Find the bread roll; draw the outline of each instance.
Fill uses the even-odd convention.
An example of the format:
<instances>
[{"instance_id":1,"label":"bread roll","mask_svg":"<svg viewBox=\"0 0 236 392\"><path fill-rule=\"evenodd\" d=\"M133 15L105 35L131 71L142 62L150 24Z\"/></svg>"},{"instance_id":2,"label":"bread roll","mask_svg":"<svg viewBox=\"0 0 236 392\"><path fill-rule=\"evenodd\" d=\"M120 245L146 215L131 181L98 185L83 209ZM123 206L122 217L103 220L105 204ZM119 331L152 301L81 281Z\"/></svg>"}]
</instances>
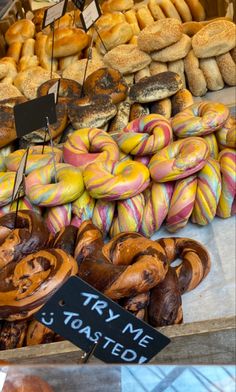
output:
<instances>
[{"instance_id":1,"label":"bread roll","mask_svg":"<svg viewBox=\"0 0 236 392\"><path fill-rule=\"evenodd\" d=\"M130 74L123 75L123 77L128 86L132 86L134 83L134 75L135 77L134 73L130 73Z\"/></svg>"},{"instance_id":2,"label":"bread roll","mask_svg":"<svg viewBox=\"0 0 236 392\"><path fill-rule=\"evenodd\" d=\"M140 30L137 18L136 17L136 13L133 9L128 11L124 14L126 20L130 25L133 31L134 36L135 35L138 35L140 31Z\"/></svg>"},{"instance_id":3,"label":"bread roll","mask_svg":"<svg viewBox=\"0 0 236 392\"><path fill-rule=\"evenodd\" d=\"M153 23L154 21L154 20L151 13L147 7L143 7L139 9L138 8L136 15L137 15L137 19L140 27L140 29L144 29L147 26Z\"/></svg>"},{"instance_id":4,"label":"bread roll","mask_svg":"<svg viewBox=\"0 0 236 392\"><path fill-rule=\"evenodd\" d=\"M197 33L203 26L204 25L200 22L192 21L191 22L187 22L183 23L182 27L183 29L183 33L191 37Z\"/></svg>"},{"instance_id":5,"label":"bread roll","mask_svg":"<svg viewBox=\"0 0 236 392\"><path fill-rule=\"evenodd\" d=\"M150 56L146 53L142 51L135 45L128 44L126 45L122 45L118 46L107 53L104 57L104 63L109 66L118 70L123 74L127 74L139 71L145 67L150 64L151 60Z\"/></svg>"},{"instance_id":6,"label":"bread roll","mask_svg":"<svg viewBox=\"0 0 236 392\"><path fill-rule=\"evenodd\" d=\"M235 64L236 62L236 47L234 48L230 51L230 55L231 54L233 61L234 59Z\"/></svg>"},{"instance_id":7,"label":"bread roll","mask_svg":"<svg viewBox=\"0 0 236 392\"><path fill-rule=\"evenodd\" d=\"M35 33L35 26L33 22L27 19L23 19L17 21L11 25L8 29L5 34L5 39L8 45L9 45L15 42L20 42L22 43L29 38L33 38Z\"/></svg>"},{"instance_id":8,"label":"bread roll","mask_svg":"<svg viewBox=\"0 0 236 392\"><path fill-rule=\"evenodd\" d=\"M216 57L217 64L219 68L224 81L227 84L230 86L235 86L236 84L236 65L230 53L227 53Z\"/></svg>"},{"instance_id":9,"label":"bread roll","mask_svg":"<svg viewBox=\"0 0 236 392\"><path fill-rule=\"evenodd\" d=\"M146 67L139 71L135 73L135 83L137 83L144 78L147 77L151 76L150 73L149 67L147 65Z\"/></svg>"},{"instance_id":10,"label":"bread roll","mask_svg":"<svg viewBox=\"0 0 236 392\"><path fill-rule=\"evenodd\" d=\"M22 94L16 87L11 84L3 83L1 83L0 94L0 101L11 98L19 97L23 95Z\"/></svg>"},{"instance_id":11,"label":"bread roll","mask_svg":"<svg viewBox=\"0 0 236 392\"><path fill-rule=\"evenodd\" d=\"M202 71L204 75L207 84L207 88L212 91L216 91L222 89L224 86L224 82L221 75L219 68L215 59L216 58L208 58L206 59L200 59L199 62L200 68Z\"/></svg>"},{"instance_id":12,"label":"bread roll","mask_svg":"<svg viewBox=\"0 0 236 392\"><path fill-rule=\"evenodd\" d=\"M59 68L62 72L65 69L70 65L79 60L79 54L77 54L75 55L69 56L59 59Z\"/></svg>"},{"instance_id":13,"label":"bread roll","mask_svg":"<svg viewBox=\"0 0 236 392\"><path fill-rule=\"evenodd\" d=\"M102 6L102 8L103 12L107 12L122 11L128 10L133 8L134 4L134 1L132 0L109 0L105 2L104 2Z\"/></svg>"},{"instance_id":14,"label":"bread roll","mask_svg":"<svg viewBox=\"0 0 236 392\"><path fill-rule=\"evenodd\" d=\"M137 45L137 41L138 39L136 35L133 35L129 42L127 43L134 45L138 46Z\"/></svg>"},{"instance_id":15,"label":"bread roll","mask_svg":"<svg viewBox=\"0 0 236 392\"><path fill-rule=\"evenodd\" d=\"M130 111L130 115L129 120L130 122L137 118L141 117L142 116L147 115L151 112L150 111L147 105L143 105L139 103L135 103L131 105Z\"/></svg>"},{"instance_id":16,"label":"bread roll","mask_svg":"<svg viewBox=\"0 0 236 392\"><path fill-rule=\"evenodd\" d=\"M70 79L77 81L78 83L82 85L87 61L87 59L81 59L70 65L63 71L62 76L63 78ZM89 60L87 70L86 76L88 76L95 71L100 68L104 68L104 63L102 60L96 59L91 59L93 60Z\"/></svg>"},{"instance_id":17,"label":"bread roll","mask_svg":"<svg viewBox=\"0 0 236 392\"><path fill-rule=\"evenodd\" d=\"M191 13L193 17L193 20L198 21L202 21L204 20L206 16L205 11L199 0L185 0L190 9Z\"/></svg>"},{"instance_id":18,"label":"bread roll","mask_svg":"<svg viewBox=\"0 0 236 392\"><path fill-rule=\"evenodd\" d=\"M194 103L193 97L190 91L186 89L180 89L176 94L172 96L171 100L172 106L172 116L174 116L178 113L182 111L186 108L190 106Z\"/></svg>"},{"instance_id":19,"label":"bread roll","mask_svg":"<svg viewBox=\"0 0 236 392\"><path fill-rule=\"evenodd\" d=\"M8 48L7 53L7 57L11 57L18 63L19 60L21 56L22 44L21 42L13 42Z\"/></svg>"},{"instance_id":20,"label":"bread roll","mask_svg":"<svg viewBox=\"0 0 236 392\"><path fill-rule=\"evenodd\" d=\"M184 89L186 87L186 83L184 71L184 63L183 59L181 59L173 62L169 62L168 65L168 70L175 73L179 74L182 80L183 85Z\"/></svg>"},{"instance_id":21,"label":"bread roll","mask_svg":"<svg viewBox=\"0 0 236 392\"><path fill-rule=\"evenodd\" d=\"M74 28L60 28L55 30L54 37L54 42L53 57L58 58L73 55L78 53L87 47L90 41L89 36L85 32L80 29ZM46 43L46 51L47 55L51 56L52 52L52 32L48 36Z\"/></svg>"},{"instance_id":22,"label":"bread roll","mask_svg":"<svg viewBox=\"0 0 236 392\"><path fill-rule=\"evenodd\" d=\"M170 98L166 98L152 103L150 106L150 112L153 113L159 114L163 116L168 119L171 117L171 102Z\"/></svg>"},{"instance_id":23,"label":"bread roll","mask_svg":"<svg viewBox=\"0 0 236 392\"><path fill-rule=\"evenodd\" d=\"M193 36L192 41L192 45L195 55L199 58L207 58L217 56L225 53L229 51L235 47L236 27L234 23L224 20L220 20L215 22L211 23L204 27L197 33Z\"/></svg>"},{"instance_id":24,"label":"bread roll","mask_svg":"<svg viewBox=\"0 0 236 392\"><path fill-rule=\"evenodd\" d=\"M18 68L19 72L21 72L27 69L27 68L34 67L39 65L39 61L37 56L36 55L34 56L24 56L20 59Z\"/></svg>"},{"instance_id":25,"label":"bread roll","mask_svg":"<svg viewBox=\"0 0 236 392\"><path fill-rule=\"evenodd\" d=\"M51 71L51 59L50 55L47 54L46 50L47 36L43 34L39 34L36 38L35 47L35 52L39 60L39 63L41 67L49 71L50 69ZM53 70L54 72L57 71L58 67L58 63L57 59L54 59L52 60L53 64Z\"/></svg>"},{"instance_id":26,"label":"bread roll","mask_svg":"<svg viewBox=\"0 0 236 392\"><path fill-rule=\"evenodd\" d=\"M168 71L168 69L167 64L159 62L153 61L152 61L149 66L150 74L151 76L155 75L159 73Z\"/></svg>"},{"instance_id":27,"label":"bread roll","mask_svg":"<svg viewBox=\"0 0 236 392\"><path fill-rule=\"evenodd\" d=\"M140 49L149 53L150 52L162 49L173 44L181 39L182 35L182 28L181 24L178 20L174 19L163 19L155 22L151 25L143 29L138 36L138 45Z\"/></svg>"},{"instance_id":28,"label":"bread roll","mask_svg":"<svg viewBox=\"0 0 236 392\"><path fill-rule=\"evenodd\" d=\"M125 15L121 12L112 12L114 13L109 12L102 15L101 16L96 22L96 27L97 25L98 30L109 28L117 24L118 23L124 22L126 20Z\"/></svg>"},{"instance_id":29,"label":"bread roll","mask_svg":"<svg viewBox=\"0 0 236 392\"><path fill-rule=\"evenodd\" d=\"M17 75L17 70L16 61L11 57L4 57L0 59L0 65L5 66L7 70L5 77L0 81L3 82L12 84L14 80Z\"/></svg>"},{"instance_id":30,"label":"bread roll","mask_svg":"<svg viewBox=\"0 0 236 392\"><path fill-rule=\"evenodd\" d=\"M182 88L182 82L180 78L177 74L170 72L164 72L159 74L142 79L140 82L131 86L129 94L131 101L135 102L144 103L152 102L166 98L170 97Z\"/></svg>"},{"instance_id":31,"label":"bread roll","mask_svg":"<svg viewBox=\"0 0 236 392\"><path fill-rule=\"evenodd\" d=\"M110 28L101 30L100 33L100 37L97 38L96 43L96 47L100 53L105 53L110 50L118 46L126 43L130 40L133 35L133 31L129 23L125 22L123 22L115 25ZM105 44L105 49L104 47Z\"/></svg>"},{"instance_id":32,"label":"bread roll","mask_svg":"<svg viewBox=\"0 0 236 392\"><path fill-rule=\"evenodd\" d=\"M161 50L152 52L151 55L152 60L156 61L163 62L175 61L183 58L187 55L191 48L191 38L187 35L183 34L180 40L177 42Z\"/></svg>"},{"instance_id":33,"label":"bread roll","mask_svg":"<svg viewBox=\"0 0 236 392\"><path fill-rule=\"evenodd\" d=\"M179 20L180 22L181 20L180 15L178 13L176 9L170 0L156 0L158 6L160 6L160 7L167 18L174 18Z\"/></svg>"},{"instance_id":34,"label":"bread roll","mask_svg":"<svg viewBox=\"0 0 236 392\"><path fill-rule=\"evenodd\" d=\"M195 55L193 50L190 50L190 51L184 60L184 66L189 88L191 92L194 96L202 96L206 94L207 90L207 86L205 78L203 73L199 66L199 61L197 57Z\"/></svg>"},{"instance_id":35,"label":"bread roll","mask_svg":"<svg viewBox=\"0 0 236 392\"><path fill-rule=\"evenodd\" d=\"M165 15L159 5L158 6L156 0L149 0L148 4L149 10L150 10L152 15L154 19L154 20L165 19Z\"/></svg>"},{"instance_id":36,"label":"bread roll","mask_svg":"<svg viewBox=\"0 0 236 392\"><path fill-rule=\"evenodd\" d=\"M188 6L184 0L172 0L172 2L174 5L182 20L184 22L192 21L192 16L190 10Z\"/></svg>"},{"instance_id":37,"label":"bread roll","mask_svg":"<svg viewBox=\"0 0 236 392\"><path fill-rule=\"evenodd\" d=\"M34 56L35 52L34 54L35 48L35 39L31 38L30 38L26 40L23 45L22 50L22 57L25 56Z\"/></svg>"}]
</instances>

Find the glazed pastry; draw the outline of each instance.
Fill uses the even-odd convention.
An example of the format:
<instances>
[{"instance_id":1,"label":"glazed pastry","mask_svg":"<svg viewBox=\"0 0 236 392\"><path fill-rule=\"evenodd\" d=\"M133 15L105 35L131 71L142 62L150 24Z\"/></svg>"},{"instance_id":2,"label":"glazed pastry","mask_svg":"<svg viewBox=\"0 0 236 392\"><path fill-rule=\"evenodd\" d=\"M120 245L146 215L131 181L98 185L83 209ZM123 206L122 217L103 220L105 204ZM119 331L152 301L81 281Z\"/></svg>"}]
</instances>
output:
<instances>
[{"instance_id":1,"label":"glazed pastry","mask_svg":"<svg viewBox=\"0 0 236 392\"><path fill-rule=\"evenodd\" d=\"M182 323L183 319L182 303L180 290L178 284L178 280L176 272L173 268L169 268L164 280L156 286L150 291L150 302L148 308L148 320L150 324L154 327L158 327Z\"/></svg>"},{"instance_id":2,"label":"glazed pastry","mask_svg":"<svg viewBox=\"0 0 236 392\"><path fill-rule=\"evenodd\" d=\"M131 161L124 161L115 163L111 161L104 162L100 161L87 165L84 170L83 175L85 186L90 195L95 198L107 200L120 200L132 197L142 192L149 184L149 171L142 163Z\"/></svg>"},{"instance_id":3,"label":"glazed pastry","mask_svg":"<svg viewBox=\"0 0 236 392\"><path fill-rule=\"evenodd\" d=\"M69 136L63 147L63 151L64 161L74 166L84 168L87 164L98 160L105 161L110 160L115 161L119 161L119 149L117 145L113 139L104 131L100 129L94 128L84 128L74 132L73 134Z\"/></svg>"},{"instance_id":4,"label":"glazed pastry","mask_svg":"<svg viewBox=\"0 0 236 392\"><path fill-rule=\"evenodd\" d=\"M162 116L157 114L149 114L149 115L138 118L129 123L115 138L121 150L127 154L142 156L144 155L153 154L167 145L172 141L172 130L169 121Z\"/></svg>"},{"instance_id":5,"label":"glazed pastry","mask_svg":"<svg viewBox=\"0 0 236 392\"><path fill-rule=\"evenodd\" d=\"M161 226L166 217L168 212L173 191L174 184L172 182L162 183L157 183L153 182L143 193L145 201L144 206L142 221L140 229L140 233L146 237L151 237Z\"/></svg>"},{"instance_id":6,"label":"glazed pastry","mask_svg":"<svg viewBox=\"0 0 236 392\"><path fill-rule=\"evenodd\" d=\"M113 219L111 226L110 233L110 237L113 237L118 234L122 232L139 232L142 223L144 207L145 203L143 194L140 194L125 200L121 200L117 202L116 213Z\"/></svg>"},{"instance_id":7,"label":"glazed pastry","mask_svg":"<svg viewBox=\"0 0 236 392\"><path fill-rule=\"evenodd\" d=\"M37 320L33 320L29 323L26 338L26 345L29 346L40 344L44 344L53 342L54 341L55 333L44 325L37 321Z\"/></svg>"},{"instance_id":8,"label":"glazed pastry","mask_svg":"<svg viewBox=\"0 0 236 392\"><path fill-rule=\"evenodd\" d=\"M32 204L27 197L22 197L20 198L19 199L19 203L16 199L13 203L10 203L1 208L0 212L0 216L7 214L7 213L16 211L17 205L18 202L18 211L25 210L29 210L40 215L42 215L42 213L41 208L37 206Z\"/></svg>"},{"instance_id":9,"label":"glazed pastry","mask_svg":"<svg viewBox=\"0 0 236 392\"><path fill-rule=\"evenodd\" d=\"M50 297L70 276L74 275L79 271L75 260L61 249L49 249L39 251L22 258L13 267L10 262L5 263L5 267L1 274L2 288L0 292L0 317L10 321L25 319L35 313Z\"/></svg>"},{"instance_id":10,"label":"glazed pastry","mask_svg":"<svg viewBox=\"0 0 236 392\"><path fill-rule=\"evenodd\" d=\"M204 166L209 155L209 149L207 143L201 138L194 137L176 141L156 153L152 158L149 164L150 175L154 181L159 182L164 182L183 178L187 177L200 170Z\"/></svg>"},{"instance_id":11,"label":"glazed pastry","mask_svg":"<svg viewBox=\"0 0 236 392\"><path fill-rule=\"evenodd\" d=\"M224 104L212 102L204 101L193 104L180 113L176 114L172 120L172 125L174 134L179 138L183 138L191 136L203 136L213 132L221 128L225 123L229 116L229 110Z\"/></svg>"},{"instance_id":12,"label":"glazed pastry","mask_svg":"<svg viewBox=\"0 0 236 392\"><path fill-rule=\"evenodd\" d=\"M222 189L216 214L222 218L227 218L236 213L236 180L235 176L236 168L236 152L232 149L226 148L220 152L218 159L219 159L222 178Z\"/></svg>"},{"instance_id":13,"label":"glazed pastry","mask_svg":"<svg viewBox=\"0 0 236 392\"><path fill-rule=\"evenodd\" d=\"M62 228L67 226L71 224L72 207L71 203L69 203L62 205L48 208L44 217L45 221L46 224L51 233L55 234L56 233L62 229Z\"/></svg>"},{"instance_id":14,"label":"glazed pastry","mask_svg":"<svg viewBox=\"0 0 236 392\"><path fill-rule=\"evenodd\" d=\"M138 318L140 319L144 319L145 315L145 310L149 303L150 299L150 293L148 290L148 292L136 295L131 297L120 302L120 304L123 308L132 313Z\"/></svg>"},{"instance_id":15,"label":"glazed pastry","mask_svg":"<svg viewBox=\"0 0 236 392\"><path fill-rule=\"evenodd\" d=\"M197 188L192 216L191 221L200 225L205 225L210 223L214 219L221 192L221 179L220 168L219 164L215 159L209 158L205 165L198 174L197 183Z\"/></svg>"},{"instance_id":16,"label":"glazed pastry","mask_svg":"<svg viewBox=\"0 0 236 392\"><path fill-rule=\"evenodd\" d=\"M67 164L57 164L56 166L57 182L54 183L55 180L54 165L49 165L35 170L26 177L26 194L32 203L41 206L51 207L65 204L76 200L82 193L84 189L84 185L82 175L79 169Z\"/></svg>"},{"instance_id":17,"label":"glazed pastry","mask_svg":"<svg viewBox=\"0 0 236 392\"><path fill-rule=\"evenodd\" d=\"M52 243L52 247L55 248L64 250L64 251L72 256L74 255L75 245L76 245L77 229L75 226L69 225L67 226L62 228L55 236Z\"/></svg>"},{"instance_id":18,"label":"glazed pastry","mask_svg":"<svg viewBox=\"0 0 236 392\"><path fill-rule=\"evenodd\" d=\"M169 264L173 262L178 258L182 259L182 263L178 266L174 268L177 274L179 284L179 288L181 293L182 294L188 291L192 290L199 285L202 280L206 277L210 270L211 265L210 256L206 248L200 243L194 240L187 238L183 238L174 237L170 238L161 238L156 241L164 250L167 256Z\"/></svg>"}]
</instances>

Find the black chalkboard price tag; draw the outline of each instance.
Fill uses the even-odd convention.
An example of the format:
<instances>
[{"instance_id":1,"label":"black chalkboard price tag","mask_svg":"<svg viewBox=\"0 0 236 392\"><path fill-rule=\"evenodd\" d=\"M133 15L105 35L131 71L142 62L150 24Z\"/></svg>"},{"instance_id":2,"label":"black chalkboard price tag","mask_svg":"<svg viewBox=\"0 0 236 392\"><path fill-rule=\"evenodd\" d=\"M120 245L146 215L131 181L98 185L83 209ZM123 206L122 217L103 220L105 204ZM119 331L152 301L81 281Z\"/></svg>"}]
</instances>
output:
<instances>
[{"instance_id":1,"label":"black chalkboard price tag","mask_svg":"<svg viewBox=\"0 0 236 392\"><path fill-rule=\"evenodd\" d=\"M36 319L88 353L95 344L94 356L103 361L109 363L146 363L152 359L156 354L169 344L170 340L165 336L144 322L140 320L127 311L76 276L73 276L58 290L40 310L36 315Z\"/></svg>"},{"instance_id":2,"label":"black chalkboard price tag","mask_svg":"<svg viewBox=\"0 0 236 392\"><path fill-rule=\"evenodd\" d=\"M81 13L80 17L82 25L85 31L87 32L99 18L101 15L101 10L97 0L93 0Z\"/></svg>"},{"instance_id":3,"label":"black chalkboard price tag","mask_svg":"<svg viewBox=\"0 0 236 392\"><path fill-rule=\"evenodd\" d=\"M83 10L85 6L86 0L72 0L72 1L77 8L81 11L83 11Z\"/></svg>"},{"instance_id":4,"label":"black chalkboard price tag","mask_svg":"<svg viewBox=\"0 0 236 392\"><path fill-rule=\"evenodd\" d=\"M44 15L42 26L42 30L43 29L54 22L58 19L59 19L64 15L66 11L67 5L68 0L63 0L53 6L50 7L45 10Z\"/></svg>"},{"instance_id":5,"label":"black chalkboard price tag","mask_svg":"<svg viewBox=\"0 0 236 392\"><path fill-rule=\"evenodd\" d=\"M46 118L48 118L49 124L53 124L57 121L56 108L54 94L49 94L14 106L14 114L16 133L18 138L36 130L46 127Z\"/></svg>"},{"instance_id":6,"label":"black chalkboard price tag","mask_svg":"<svg viewBox=\"0 0 236 392\"><path fill-rule=\"evenodd\" d=\"M58 97L60 85L60 79L59 79L49 88L48 93L49 94L54 94L54 99L56 105L58 101Z\"/></svg>"}]
</instances>

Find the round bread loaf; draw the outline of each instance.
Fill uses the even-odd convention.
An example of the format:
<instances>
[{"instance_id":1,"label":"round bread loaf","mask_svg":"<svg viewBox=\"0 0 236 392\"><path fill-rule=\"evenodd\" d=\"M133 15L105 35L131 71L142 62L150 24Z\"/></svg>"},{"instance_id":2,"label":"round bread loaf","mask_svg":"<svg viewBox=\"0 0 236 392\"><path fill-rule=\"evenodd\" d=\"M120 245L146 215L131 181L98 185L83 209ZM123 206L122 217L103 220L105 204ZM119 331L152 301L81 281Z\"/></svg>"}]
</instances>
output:
<instances>
[{"instance_id":1,"label":"round bread loaf","mask_svg":"<svg viewBox=\"0 0 236 392\"><path fill-rule=\"evenodd\" d=\"M33 38L35 33L35 26L33 22L27 19L23 19L17 21L8 28L5 35L5 39L8 45L9 45L15 42L23 42L27 40L29 38Z\"/></svg>"},{"instance_id":2,"label":"round bread loaf","mask_svg":"<svg viewBox=\"0 0 236 392\"><path fill-rule=\"evenodd\" d=\"M75 28L60 28L55 30L54 41L53 57L59 58L62 57L73 55L77 53L86 48L89 43L89 37L83 30ZM52 50L52 32L48 36L46 44L46 53L51 56Z\"/></svg>"},{"instance_id":3,"label":"round bread loaf","mask_svg":"<svg viewBox=\"0 0 236 392\"><path fill-rule=\"evenodd\" d=\"M136 72L140 70L149 65L151 61L151 57L146 53L141 50L135 45L129 44L124 45L120 45L110 51L104 56L104 60L105 64L112 68L119 70L123 74L127 74Z\"/></svg>"},{"instance_id":4,"label":"round bread loaf","mask_svg":"<svg viewBox=\"0 0 236 392\"><path fill-rule=\"evenodd\" d=\"M130 99L134 102L138 102L143 103L152 102L166 98L167 98L173 95L183 87L182 81L179 75L173 72L167 71L159 74L142 79L140 82L132 86L131 86L129 95Z\"/></svg>"},{"instance_id":5,"label":"round bread loaf","mask_svg":"<svg viewBox=\"0 0 236 392\"><path fill-rule=\"evenodd\" d=\"M202 28L199 32L194 35L192 39L192 45L195 55L199 58L207 58L220 55L225 53L229 51L235 47L236 28L235 24L229 21L224 20L220 20L211 23Z\"/></svg>"},{"instance_id":6,"label":"round bread loaf","mask_svg":"<svg viewBox=\"0 0 236 392\"><path fill-rule=\"evenodd\" d=\"M133 32L132 28L129 23L125 22L122 22L108 28L104 29L100 31L100 37L97 37L96 43L96 47L101 53L105 53L105 52L110 50L119 45L127 43L132 37L133 36Z\"/></svg>"},{"instance_id":7,"label":"round bread loaf","mask_svg":"<svg viewBox=\"0 0 236 392\"><path fill-rule=\"evenodd\" d=\"M146 27L139 33L138 38L138 47L142 50L149 53L153 51L159 50L171 45L181 39L182 33L182 29L181 22L176 19L172 18L168 18L166 19L161 19Z\"/></svg>"},{"instance_id":8,"label":"round bread loaf","mask_svg":"<svg viewBox=\"0 0 236 392\"><path fill-rule=\"evenodd\" d=\"M178 60L183 58L187 55L191 48L191 38L187 35L183 34L180 40L173 44L161 50L152 52L151 55L152 59L156 61L163 62L169 62Z\"/></svg>"}]
</instances>

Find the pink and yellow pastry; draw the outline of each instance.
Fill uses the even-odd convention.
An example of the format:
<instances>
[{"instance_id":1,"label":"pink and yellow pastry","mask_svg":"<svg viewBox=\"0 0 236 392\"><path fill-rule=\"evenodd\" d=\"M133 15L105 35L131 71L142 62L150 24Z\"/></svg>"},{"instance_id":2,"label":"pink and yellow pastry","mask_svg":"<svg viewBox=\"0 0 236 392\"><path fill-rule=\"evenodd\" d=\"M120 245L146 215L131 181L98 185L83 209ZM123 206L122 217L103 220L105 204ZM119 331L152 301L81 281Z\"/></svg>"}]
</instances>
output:
<instances>
[{"instance_id":1,"label":"pink and yellow pastry","mask_svg":"<svg viewBox=\"0 0 236 392\"><path fill-rule=\"evenodd\" d=\"M79 227L81 223L85 220L87 220L92 219L94 207L96 200L91 197L87 191L88 190L84 190L84 191L80 196L79 198L72 202L72 211L75 216L73 218L73 224L78 227Z\"/></svg>"},{"instance_id":2,"label":"pink and yellow pastry","mask_svg":"<svg viewBox=\"0 0 236 392\"><path fill-rule=\"evenodd\" d=\"M5 161L5 157L4 156L0 154L0 172L4 172L6 170Z\"/></svg>"},{"instance_id":3,"label":"pink and yellow pastry","mask_svg":"<svg viewBox=\"0 0 236 392\"><path fill-rule=\"evenodd\" d=\"M21 197L19 200L18 207L18 211L22 210L26 210L33 211L41 215L41 208L37 206L32 204L26 196L25 197ZM12 202L14 203L10 203L0 208L0 216L2 216L10 212L16 211L17 205L17 201Z\"/></svg>"},{"instance_id":4,"label":"pink and yellow pastry","mask_svg":"<svg viewBox=\"0 0 236 392\"><path fill-rule=\"evenodd\" d=\"M172 126L174 134L179 138L186 138L192 136L204 136L217 130L221 128L225 123L229 116L229 109L224 105L220 103L211 102L207 101L204 101L193 104L181 112L175 115L172 119Z\"/></svg>"},{"instance_id":5,"label":"pink and yellow pastry","mask_svg":"<svg viewBox=\"0 0 236 392\"><path fill-rule=\"evenodd\" d=\"M136 119L135 119L128 124L125 128L116 135L115 139L119 146L122 151L128 154L142 156L153 154L157 151L168 145L172 140L172 130L170 122L166 118L161 115L157 114L149 114Z\"/></svg>"},{"instance_id":6,"label":"pink and yellow pastry","mask_svg":"<svg viewBox=\"0 0 236 392\"><path fill-rule=\"evenodd\" d=\"M196 223L200 225L207 225L214 219L221 192L221 179L220 168L219 163L215 159L209 158L205 165L198 174L197 181L197 187L195 199L194 206L191 218L192 222Z\"/></svg>"},{"instance_id":7,"label":"pink and yellow pastry","mask_svg":"<svg viewBox=\"0 0 236 392\"><path fill-rule=\"evenodd\" d=\"M223 218L227 218L236 213L236 155L236 151L232 149L227 148L222 150L219 156L220 167L222 178L222 189L216 213L219 217Z\"/></svg>"},{"instance_id":8,"label":"pink and yellow pastry","mask_svg":"<svg viewBox=\"0 0 236 392\"><path fill-rule=\"evenodd\" d=\"M180 180L176 182L171 200L166 222L166 227L169 232L174 232L184 227L187 223L192 213L194 205L196 192L197 188L197 176L196 174Z\"/></svg>"},{"instance_id":9,"label":"pink and yellow pastry","mask_svg":"<svg viewBox=\"0 0 236 392\"><path fill-rule=\"evenodd\" d=\"M110 237L113 237L118 234L122 232L139 232L142 223L143 215L144 203L145 203L143 194L139 194L131 198L125 200L117 201L116 214L113 220L110 231Z\"/></svg>"},{"instance_id":10,"label":"pink and yellow pastry","mask_svg":"<svg viewBox=\"0 0 236 392\"><path fill-rule=\"evenodd\" d=\"M84 184L81 170L68 164L60 164L56 164L56 171L57 181L56 181L54 169L54 165L49 165L35 170L28 175L26 179L26 194L31 202L39 206L45 206L50 207L67 204L77 199L82 193L84 189Z\"/></svg>"},{"instance_id":11,"label":"pink and yellow pastry","mask_svg":"<svg viewBox=\"0 0 236 392\"><path fill-rule=\"evenodd\" d=\"M13 189L14 185L16 172L0 172L0 207L4 206L11 202Z\"/></svg>"},{"instance_id":12,"label":"pink and yellow pastry","mask_svg":"<svg viewBox=\"0 0 236 392\"><path fill-rule=\"evenodd\" d=\"M219 150L215 133L211 133L203 137L206 142L207 142L210 152L210 157L217 160L218 158Z\"/></svg>"},{"instance_id":13,"label":"pink and yellow pastry","mask_svg":"<svg viewBox=\"0 0 236 392\"><path fill-rule=\"evenodd\" d=\"M92 217L92 221L101 231L104 235L105 236L108 234L113 221L116 203L117 202L111 201L106 201L99 199L100 200L96 200L96 204L95 204Z\"/></svg>"},{"instance_id":14,"label":"pink and yellow pastry","mask_svg":"<svg viewBox=\"0 0 236 392\"><path fill-rule=\"evenodd\" d=\"M117 161L119 160L119 149L116 143L109 134L102 130L97 128L84 128L76 131L71 134L68 138L64 145L63 149L64 161L77 167L83 167L92 162L97 160L106 161L108 160Z\"/></svg>"},{"instance_id":15,"label":"pink and yellow pastry","mask_svg":"<svg viewBox=\"0 0 236 392\"><path fill-rule=\"evenodd\" d=\"M156 153L152 158L149 164L150 175L155 182L165 182L185 178L199 171L205 164L210 152L207 144L203 138L194 137L176 141Z\"/></svg>"},{"instance_id":16,"label":"pink and yellow pastry","mask_svg":"<svg viewBox=\"0 0 236 392\"><path fill-rule=\"evenodd\" d=\"M83 172L83 175L85 186L91 196L97 199L102 199L111 201L114 200L121 200L130 198L142 192L149 184L149 171L147 167L141 163L133 161L114 162L112 161L97 161L99 162L94 162L86 166Z\"/></svg>"},{"instance_id":17,"label":"pink and yellow pastry","mask_svg":"<svg viewBox=\"0 0 236 392\"><path fill-rule=\"evenodd\" d=\"M142 221L140 229L140 233L147 237L151 237L161 226L167 215L169 208L174 186L174 182L161 183L157 183L153 182L143 193L145 202Z\"/></svg>"},{"instance_id":18,"label":"pink and yellow pastry","mask_svg":"<svg viewBox=\"0 0 236 392\"><path fill-rule=\"evenodd\" d=\"M223 149L227 147L230 148L236 148L236 119L230 116L226 122L225 123L223 127L216 132L216 137L220 147Z\"/></svg>"},{"instance_id":19,"label":"pink and yellow pastry","mask_svg":"<svg viewBox=\"0 0 236 392\"><path fill-rule=\"evenodd\" d=\"M52 153L52 148L49 146L32 146L29 150L26 167L26 174L28 174L34 170L52 163L53 161L53 151L54 153L54 158L57 163L61 162L62 158L62 151L59 149L54 147ZM17 171L21 160L26 150L21 149L16 151L15 151L8 155L5 160L5 163L8 171Z\"/></svg>"},{"instance_id":20,"label":"pink and yellow pastry","mask_svg":"<svg viewBox=\"0 0 236 392\"><path fill-rule=\"evenodd\" d=\"M52 207L47 209L45 219L45 221L50 232L54 234L61 230L62 228L67 226L70 225L71 221L72 209L71 203L68 203L63 205Z\"/></svg>"}]
</instances>

